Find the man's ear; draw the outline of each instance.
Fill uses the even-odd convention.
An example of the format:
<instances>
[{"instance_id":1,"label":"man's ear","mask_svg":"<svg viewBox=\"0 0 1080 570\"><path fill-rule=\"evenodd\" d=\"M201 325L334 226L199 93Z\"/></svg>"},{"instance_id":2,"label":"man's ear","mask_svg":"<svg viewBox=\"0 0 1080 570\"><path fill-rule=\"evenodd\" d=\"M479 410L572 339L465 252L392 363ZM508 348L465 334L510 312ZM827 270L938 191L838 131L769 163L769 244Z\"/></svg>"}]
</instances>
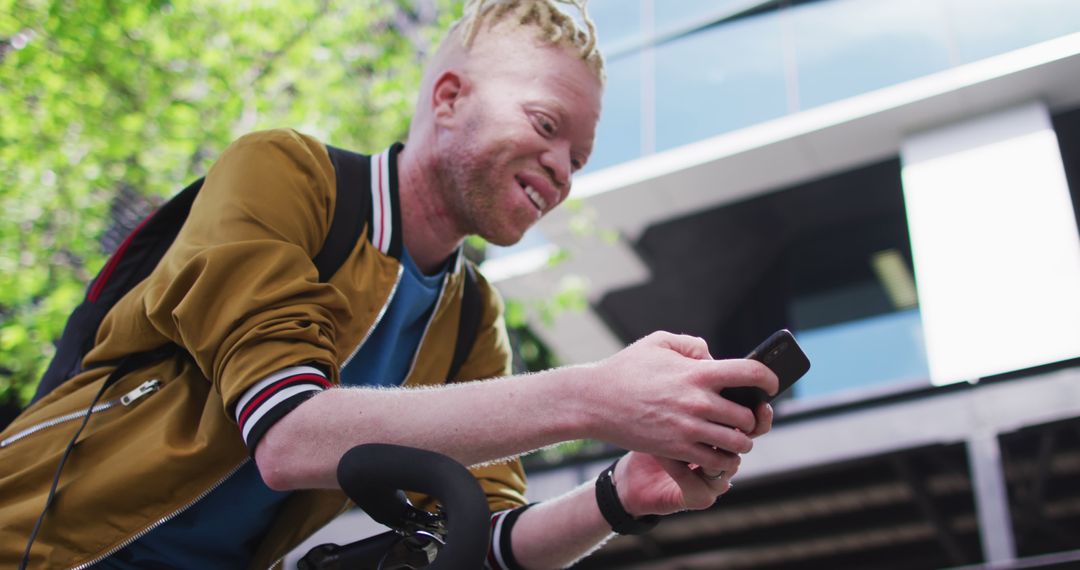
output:
<instances>
[{"instance_id":1,"label":"man's ear","mask_svg":"<svg viewBox=\"0 0 1080 570\"><path fill-rule=\"evenodd\" d=\"M433 115L437 121L453 117L457 108L458 103L468 90L468 85L462 76L457 72L449 70L443 72L434 83L431 102Z\"/></svg>"}]
</instances>

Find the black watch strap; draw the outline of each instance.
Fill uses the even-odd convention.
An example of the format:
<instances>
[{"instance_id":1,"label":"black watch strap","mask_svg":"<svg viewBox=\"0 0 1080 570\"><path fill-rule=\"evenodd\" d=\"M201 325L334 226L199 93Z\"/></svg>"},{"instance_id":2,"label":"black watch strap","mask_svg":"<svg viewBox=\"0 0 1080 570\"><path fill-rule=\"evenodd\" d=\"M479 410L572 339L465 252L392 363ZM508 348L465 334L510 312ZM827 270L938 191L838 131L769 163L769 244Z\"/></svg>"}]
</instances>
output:
<instances>
[{"instance_id":1,"label":"black watch strap","mask_svg":"<svg viewBox=\"0 0 1080 570\"><path fill-rule=\"evenodd\" d=\"M660 517L656 515L649 515L638 518L633 517L624 508L618 496L613 479L613 473L618 461L617 459L598 476L596 483L596 498L601 513L614 532L624 535L642 534L652 529L659 523Z\"/></svg>"}]
</instances>

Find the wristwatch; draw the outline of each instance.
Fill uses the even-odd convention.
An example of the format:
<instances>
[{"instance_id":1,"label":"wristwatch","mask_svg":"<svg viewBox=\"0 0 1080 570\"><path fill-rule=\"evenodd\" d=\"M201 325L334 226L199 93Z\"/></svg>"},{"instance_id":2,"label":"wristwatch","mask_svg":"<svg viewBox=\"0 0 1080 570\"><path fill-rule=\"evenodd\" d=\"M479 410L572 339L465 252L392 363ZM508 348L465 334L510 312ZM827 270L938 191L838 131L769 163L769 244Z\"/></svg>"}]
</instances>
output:
<instances>
[{"instance_id":1,"label":"wristwatch","mask_svg":"<svg viewBox=\"0 0 1080 570\"><path fill-rule=\"evenodd\" d=\"M623 535L631 535L642 534L654 528L660 522L660 515L648 515L636 518L627 512L619 499L613 478L613 473L618 462L617 459L598 476L596 483L596 499L601 513L614 532Z\"/></svg>"}]
</instances>

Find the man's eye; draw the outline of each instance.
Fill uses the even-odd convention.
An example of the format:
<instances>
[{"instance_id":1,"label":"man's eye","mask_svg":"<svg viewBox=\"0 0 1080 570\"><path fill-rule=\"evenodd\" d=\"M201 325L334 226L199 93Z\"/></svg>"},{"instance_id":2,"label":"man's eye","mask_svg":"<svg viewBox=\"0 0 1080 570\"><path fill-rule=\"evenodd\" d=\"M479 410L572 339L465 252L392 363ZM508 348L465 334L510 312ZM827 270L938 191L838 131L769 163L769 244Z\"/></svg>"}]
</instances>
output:
<instances>
[{"instance_id":1,"label":"man's eye","mask_svg":"<svg viewBox=\"0 0 1080 570\"><path fill-rule=\"evenodd\" d=\"M555 133L555 126L553 122L549 119L543 116L538 116L537 122L540 127L544 132L546 134L550 135Z\"/></svg>"}]
</instances>

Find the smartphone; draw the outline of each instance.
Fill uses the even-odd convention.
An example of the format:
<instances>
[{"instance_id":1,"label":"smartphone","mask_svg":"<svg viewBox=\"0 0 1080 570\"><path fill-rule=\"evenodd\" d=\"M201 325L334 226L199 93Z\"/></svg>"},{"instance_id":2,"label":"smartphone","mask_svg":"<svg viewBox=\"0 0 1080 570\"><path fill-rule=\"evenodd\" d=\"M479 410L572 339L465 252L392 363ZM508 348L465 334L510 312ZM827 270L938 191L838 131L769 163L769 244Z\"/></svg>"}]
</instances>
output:
<instances>
[{"instance_id":1,"label":"smartphone","mask_svg":"<svg viewBox=\"0 0 1080 570\"><path fill-rule=\"evenodd\" d=\"M777 396L787 390L810 369L810 361L788 329L783 329L774 333L747 355L747 359L756 360L766 365L779 378L779 388ZM761 402L768 402L774 400L766 392L756 387L733 387L722 390L720 395L727 399L753 409Z\"/></svg>"}]
</instances>

